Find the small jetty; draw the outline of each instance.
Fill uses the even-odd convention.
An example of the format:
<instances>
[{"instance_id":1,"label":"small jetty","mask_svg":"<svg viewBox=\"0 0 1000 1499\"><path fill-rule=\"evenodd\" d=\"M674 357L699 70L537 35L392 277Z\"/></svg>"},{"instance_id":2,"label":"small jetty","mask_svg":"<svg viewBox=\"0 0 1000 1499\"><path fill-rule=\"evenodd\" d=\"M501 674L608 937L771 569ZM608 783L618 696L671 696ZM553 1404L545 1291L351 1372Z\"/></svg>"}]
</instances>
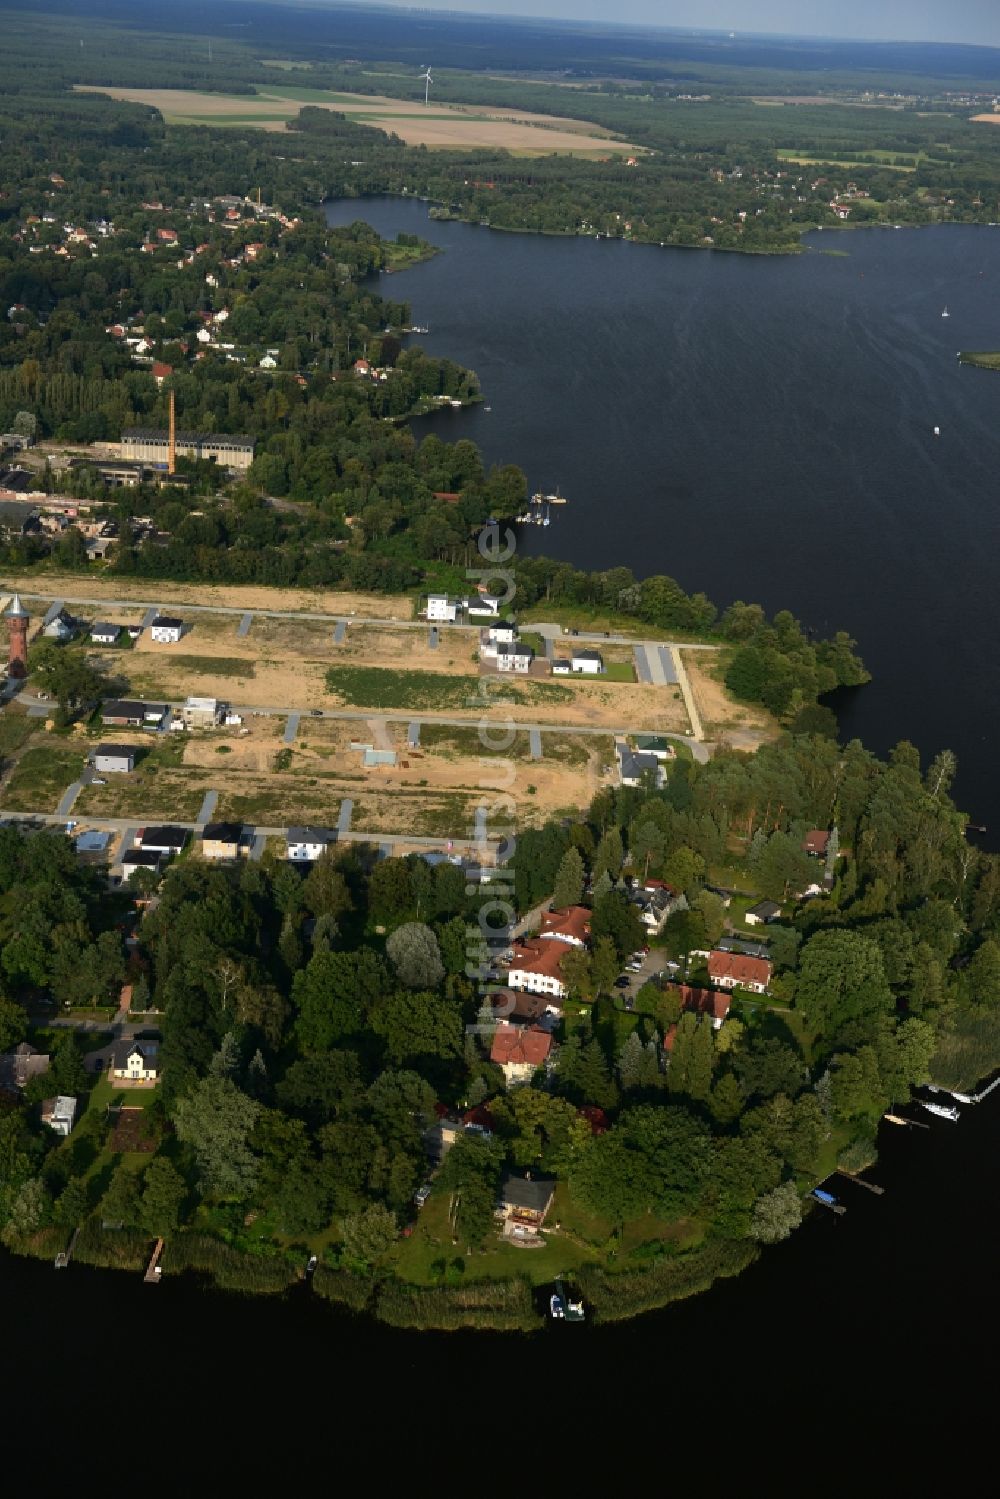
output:
<instances>
[{"instance_id":1,"label":"small jetty","mask_svg":"<svg viewBox=\"0 0 1000 1499\"><path fill-rule=\"evenodd\" d=\"M852 1173L843 1168L838 1168L838 1174L843 1176L855 1184L871 1192L876 1195L884 1195L884 1188L876 1184L867 1181L860 1176Z\"/></svg>"},{"instance_id":2,"label":"small jetty","mask_svg":"<svg viewBox=\"0 0 1000 1499\"><path fill-rule=\"evenodd\" d=\"M567 1291L562 1280L558 1278L554 1284L554 1288L549 1300L549 1316L553 1321L584 1322L586 1314L582 1300L574 1300L571 1293Z\"/></svg>"},{"instance_id":3,"label":"small jetty","mask_svg":"<svg viewBox=\"0 0 1000 1499\"><path fill-rule=\"evenodd\" d=\"M547 526L551 524L551 506L563 506L569 502L558 490L553 494L548 494L537 492L530 497L527 509L521 514L516 517L517 523Z\"/></svg>"},{"instance_id":4,"label":"small jetty","mask_svg":"<svg viewBox=\"0 0 1000 1499\"><path fill-rule=\"evenodd\" d=\"M163 1238L158 1238L155 1245L144 1275L144 1282L148 1284L159 1284L162 1273L162 1268L159 1262L164 1244Z\"/></svg>"},{"instance_id":5,"label":"small jetty","mask_svg":"<svg viewBox=\"0 0 1000 1499\"><path fill-rule=\"evenodd\" d=\"M846 1207L832 1194L820 1188L814 1188L811 1194L812 1198L820 1204L838 1215L846 1214Z\"/></svg>"},{"instance_id":6,"label":"small jetty","mask_svg":"<svg viewBox=\"0 0 1000 1499\"><path fill-rule=\"evenodd\" d=\"M74 1231L68 1244L67 1248L56 1255L54 1263L54 1268L59 1269L67 1268L76 1245L81 1230L78 1226Z\"/></svg>"},{"instance_id":7,"label":"small jetty","mask_svg":"<svg viewBox=\"0 0 1000 1499\"><path fill-rule=\"evenodd\" d=\"M925 1129L929 1129L930 1125L924 1121L916 1120L892 1113L887 1113L882 1116L884 1121L892 1124L909 1128L914 1127Z\"/></svg>"},{"instance_id":8,"label":"small jetty","mask_svg":"<svg viewBox=\"0 0 1000 1499\"><path fill-rule=\"evenodd\" d=\"M960 1116L958 1108L953 1105L945 1105L930 1101L919 1100L920 1106L928 1112L950 1122L957 1122Z\"/></svg>"}]
</instances>

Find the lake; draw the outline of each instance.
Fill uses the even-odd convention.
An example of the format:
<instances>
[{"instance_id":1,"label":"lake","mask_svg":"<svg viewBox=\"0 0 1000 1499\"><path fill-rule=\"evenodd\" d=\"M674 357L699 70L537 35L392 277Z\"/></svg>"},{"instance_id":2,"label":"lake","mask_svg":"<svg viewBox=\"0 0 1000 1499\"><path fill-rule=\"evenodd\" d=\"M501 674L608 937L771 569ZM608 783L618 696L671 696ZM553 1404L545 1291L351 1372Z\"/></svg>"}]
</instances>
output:
<instances>
[{"instance_id":1,"label":"lake","mask_svg":"<svg viewBox=\"0 0 1000 1499\"><path fill-rule=\"evenodd\" d=\"M791 611L822 634L842 627L855 636L875 681L837 702L843 733L882 753L902 737L916 742L927 759L946 745L959 754L958 804L1000 836L1000 794L992 759L1000 725L993 601L1000 572L1000 375L959 366L958 349L1000 349L1000 229L955 226L915 230L819 231L807 237L810 253L795 257L752 256L506 233L430 219L422 202L391 197L326 204L331 225L363 217L386 236L417 232L447 252L408 272L380 279L383 295L410 300L425 349L476 369L489 407L442 413L417 427L478 442L487 460L520 463L533 490L561 490L570 500L548 529L526 529L522 545L591 570L626 564L640 576L662 571L724 605L737 598Z\"/></svg>"}]
</instances>

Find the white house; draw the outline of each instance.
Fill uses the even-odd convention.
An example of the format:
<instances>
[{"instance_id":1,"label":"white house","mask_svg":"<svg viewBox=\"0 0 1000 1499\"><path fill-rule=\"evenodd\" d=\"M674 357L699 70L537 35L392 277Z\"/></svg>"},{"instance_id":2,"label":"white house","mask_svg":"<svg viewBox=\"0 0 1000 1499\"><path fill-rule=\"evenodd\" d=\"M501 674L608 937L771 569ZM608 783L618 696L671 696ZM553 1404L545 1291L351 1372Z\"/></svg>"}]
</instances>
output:
<instances>
[{"instance_id":1,"label":"white house","mask_svg":"<svg viewBox=\"0 0 1000 1499\"><path fill-rule=\"evenodd\" d=\"M209 697L189 696L186 700L181 711L183 719L189 726L200 727L213 727L218 723L221 716L220 704L216 698Z\"/></svg>"},{"instance_id":2,"label":"white house","mask_svg":"<svg viewBox=\"0 0 1000 1499\"><path fill-rule=\"evenodd\" d=\"M586 674L601 674L604 670L603 660L599 652L595 650L579 650L572 653L570 662L572 672Z\"/></svg>"},{"instance_id":3,"label":"white house","mask_svg":"<svg viewBox=\"0 0 1000 1499\"><path fill-rule=\"evenodd\" d=\"M92 755L95 770L102 773L130 773L135 767L136 747L129 745L104 743L97 746Z\"/></svg>"},{"instance_id":4,"label":"white house","mask_svg":"<svg viewBox=\"0 0 1000 1499\"><path fill-rule=\"evenodd\" d=\"M71 1132L75 1118L77 1099L73 1096L59 1095L53 1098L43 1101L41 1113L42 1122L48 1125L56 1133L65 1137Z\"/></svg>"},{"instance_id":5,"label":"white house","mask_svg":"<svg viewBox=\"0 0 1000 1499\"><path fill-rule=\"evenodd\" d=\"M277 368L277 361L271 354L266 354L259 360L259 368L267 370L272 370Z\"/></svg>"},{"instance_id":6,"label":"white house","mask_svg":"<svg viewBox=\"0 0 1000 1499\"><path fill-rule=\"evenodd\" d=\"M106 645L113 645L121 632L121 627L113 623L107 622L95 622L90 631L90 639L97 644Z\"/></svg>"},{"instance_id":7,"label":"white house","mask_svg":"<svg viewBox=\"0 0 1000 1499\"><path fill-rule=\"evenodd\" d=\"M188 838L187 829L166 825L157 825L140 829L137 838L137 847L144 852L171 856L179 854L183 850Z\"/></svg>"},{"instance_id":8,"label":"white house","mask_svg":"<svg viewBox=\"0 0 1000 1499\"><path fill-rule=\"evenodd\" d=\"M428 595L427 602L427 621L456 622L459 606L458 601L449 599L447 595Z\"/></svg>"},{"instance_id":9,"label":"white house","mask_svg":"<svg viewBox=\"0 0 1000 1499\"><path fill-rule=\"evenodd\" d=\"M112 1079L135 1085L155 1082L159 1075L158 1042L144 1041L121 1041L114 1047L109 1073Z\"/></svg>"},{"instance_id":10,"label":"white house","mask_svg":"<svg viewBox=\"0 0 1000 1499\"><path fill-rule=\"evenodd\" d=\"M498 672L515 672L524 674L528 673L535 654L531 648L521 644L504 645L497 645L496 663Z\"/></svg>"},{"instance_id":11,"label":"white house","mask_svg":"<svg viewBox=\"0 0 1000 1499\"><path fill-rule=\"evenodd\" d=\"M62 609L54 618L43 626L42 633L45 638L54 640L60 643L64 643L73 637L75 631L72 618Z\"/></svg>"},{"instance_id":12,"label":"white house","mask_svg":"<svg viewBox=\"0 0 1000 1499\"><path fill-rule=\"evenodd\" d=\"M313 862L320 858L326 848L336 841L336 834L326 829L307 827L289 827L286 832L286 858L294 862Z\"/></svg>"},{"instance_id":13,"label":"white house","mask_svg":"<svg viewBox=\"0 0 1000 1499\"><path fill-rule=\"evenodd\" d=\"M184 628L183 619L160 615L152 621L150 628L151 639L158 643L177 643L181 640Z\"/></svg>"},{"instance_id":14,"label":"white house","mask_svg":"<svg viewBox=\"0 0 1000 1499\"><path fill-rule=\"evenodd\" d=\"M513 621L503 620L487 627L486 634L489 641L494 644L515 644L518 639L518 627Z\"/></svg>"},{"instance_id":15,"label":"white house","mask_svg":"<svg viewBox=\"0 0 1000 1499\"><path fill-rule=\"evenodd\" d=\"M506 981L509 988L543 995L558 1002L566 996L567 986L561 975L562 962L570 948L565 942L550 941L538 939L528 939L515 944Z\"/></svg>"}]
</instances>

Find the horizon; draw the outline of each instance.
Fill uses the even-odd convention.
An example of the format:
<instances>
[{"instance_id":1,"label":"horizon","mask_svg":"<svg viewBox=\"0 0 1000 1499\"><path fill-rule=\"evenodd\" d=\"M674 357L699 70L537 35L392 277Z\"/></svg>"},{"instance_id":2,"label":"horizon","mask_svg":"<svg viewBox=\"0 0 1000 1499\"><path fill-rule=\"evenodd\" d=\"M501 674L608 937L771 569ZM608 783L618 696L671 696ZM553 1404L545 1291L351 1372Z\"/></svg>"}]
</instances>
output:
<instances>
[{"instance_id":1,"label":"horizon","mask_svg":"<svg viewBox=\"0 0 1000 1499\"><path fill-rule=\"evenodd\" d=\"M807 39L816 41L978 46L1000 49L1000 6L993 0L955 0L945 13L936 0L882 0L873 8L869 0L741 0L619 0L613 7L610 0L479 0L447 0L429 5L418 0L279 0L285 4L330 11L343 4L370 11L403 10L441 15L449 14L515 21L547 21L608 27L613 30L640 28L661 33L677 32L688 35L734 35L739 41L755 38Z\"/></svg>"}]
</instances>

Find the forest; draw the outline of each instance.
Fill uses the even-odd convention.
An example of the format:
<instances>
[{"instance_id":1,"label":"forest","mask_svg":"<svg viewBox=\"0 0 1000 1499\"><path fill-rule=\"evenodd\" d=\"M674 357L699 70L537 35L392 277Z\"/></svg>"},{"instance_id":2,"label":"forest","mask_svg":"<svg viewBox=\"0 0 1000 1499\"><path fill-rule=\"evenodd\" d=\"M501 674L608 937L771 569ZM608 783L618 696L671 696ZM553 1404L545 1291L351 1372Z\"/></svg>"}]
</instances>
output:
<instances>
[{"instance_id":1,"label":"forest","mask_svg":"<svg viewBox=\"0 0 1000 1499\"><path fill-rule=\"evenodd\" d=\"M20 1105L0 1110L0 1214L4 1242L21 1252L49 1254L69 1227L84 1223L83 1254L98 1263L134 1263L153 1234L176 1244L174 1266L199 1265L246 1289L281 1289L309 1247L322 1253L324 1295L382 1308L388 1319L442 1314L420 1296L460 1292L485 1274L519 1280L517 1253L496 1250L493 1211L503 1170L536 1170L559 1184L561 1220L583 1236L577 1275L604 1316L623 1315L683 1282L731 1270L799 1224L803 1191L838 1165L857 1171L873 1160L879 1117L930 1078L965 1087L1000 1061L1000 864L970 847L948 792L955 759L945 752L925 769L905 742L882 763L856 743L791 735L749 757L725 751L705 765L676 762L664 787L602 792L579 820L521 834L512 863L515 907L587 905L592 947L574 955L552 1062L527 1086L508 1089L490 1051L494 1027L489 980L508 937L480 913L512 888L505 876L478 888L458 865L332 849L306 873L279 860L225 870L181 858L151 901L152 877L123 924L75 867L61 834L0 829L0 1048L59 1034L48 1076L31 1081ZM682 1008L677 984L653 977L625 1010L612 981L643 935L632 891L653 876L682 896L653 949L693 984L706 983L703 954L727 929L726 887L748 889L781 902L781 919L763 935L775 973L766 1002L739 987L723 1027ZM122 977L131 983L133 1011L162 1034L162 1084L144 1100L141 1136L122 1150L113 1088L83 1070L85 1036L44 1031L45 996L113 1007ZM57 1142L38 1123L38 1101L54 1085L81 1098L84 1114L69 1140ZM801 896L817 867L802 845L810 827L836 829L835 876L823 895ZM441 1117L475 1119L434 1169L427 1134ZM429 1262L434 1220L455 1203L454 1239ZM524 1304L516 1306L487 1325L522 1325ZM431 1197L417 1213L414 1192L427 1179Z\"/></svg>"}]
</instances>

